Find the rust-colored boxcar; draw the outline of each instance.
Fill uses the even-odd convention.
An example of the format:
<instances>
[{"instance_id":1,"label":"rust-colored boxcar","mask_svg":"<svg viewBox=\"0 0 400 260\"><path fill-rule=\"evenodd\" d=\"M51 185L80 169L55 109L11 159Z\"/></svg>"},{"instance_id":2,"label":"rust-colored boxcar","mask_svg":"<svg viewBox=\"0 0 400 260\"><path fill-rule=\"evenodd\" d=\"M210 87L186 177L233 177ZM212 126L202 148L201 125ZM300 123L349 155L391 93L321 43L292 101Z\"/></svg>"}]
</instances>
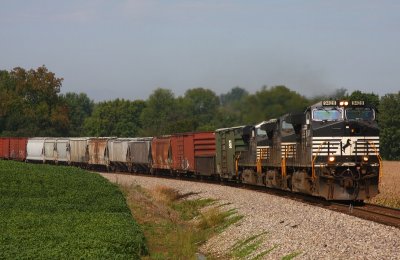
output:
<instances>
[{"instance_id":1,"label":"rust-colored boxcar","mask_svg":"<svg viewBox=\"0 0 400 260\"><path fill-rule=\"evenodd\" d=\"M193 140L194 151L195 169L196 174L205 175L212 175L216 173L215 166L216 149L215 132L197 132L199 133L194 133Z\"/></svg>"},{"instance_id":2,"label":"rust-colored boxcar","mask_svg":"<svg viewBox=\"0 0 400 260\"><path fill-rule=\"evenodd\" d=\"M10 152L10 138L5 137L1 137L0 140L0 158L7 159L9 158Z\"/></svg>"},{"instance_id":3,"label":"rust-colored boxcar","mask_svg":"<svg viewBox=\"0 0 400 260\"><path fill-rule=\"evenodd\" d=\"M194 157L194 150L193 141L194 133L182 133L180 134L175 134L171 136L172 163L172 170L179 172L195 172Z\"/></svg>"},{"instance_id":4,"label":"rust-colored boxcar","mask_svg":"<svg viewBox=\"0 0 400 260\"><path fill-rule=\"evenodd\" d=\"M18 160L23 161L26 159L26 149L28 138L11 138L9 139L10 143L9 158L14 160Z\"/></svg>"},{"instance_id":5,"label":"rust-colored boxcar","mask_svg":"<svg viewBox=\"0 0 400 260\"><path fill-rule=\"evenodd\" d=\"M172 169L172 161L171 140L171 136L164 136L160 137L157 137L153 138L152 143L152 161L153 159L152 169L155 170L159 169L168 170Z\"/></svg>"},{"instance_id":6,"label":"rust-colored boxcar","mask_svg":"<svg viewBox=\"0 0 400 260\"><path fill-rule=\"evenodd\" d=\"M215 136L213 132L199 132L195 133L188 133L176 134L171 137L172 165L172 169L175 171L185 173L194 173L204 175L211 175L215 173Z\"/></svg>"}]
</instances>

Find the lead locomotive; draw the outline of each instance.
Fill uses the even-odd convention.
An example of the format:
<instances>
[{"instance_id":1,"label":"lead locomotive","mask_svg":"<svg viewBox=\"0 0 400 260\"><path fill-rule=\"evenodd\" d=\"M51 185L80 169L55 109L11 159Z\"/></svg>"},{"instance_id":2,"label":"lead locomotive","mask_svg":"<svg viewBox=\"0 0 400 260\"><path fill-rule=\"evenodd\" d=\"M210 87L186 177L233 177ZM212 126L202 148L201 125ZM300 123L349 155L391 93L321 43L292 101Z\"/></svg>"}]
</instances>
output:
<instances>
[{"instance_id":1,"label":"lead locomotive","mask_svg":"<svg viewBox=\"0 0 400 260\"><path fill-rule=\"evenodd\" d=\"M375 196L378 192L380 168L382 164L379 152L379 131L376 119L376 111L373 107L365 105L364 101L323 101L308 108L302 116L297 116L288 117L295 129L294 134L298 141L296 145L296 158L287 165L294 168L292 180L294 191L300 191L335 200L363 200Z\"/></svg>"}]
</instances>

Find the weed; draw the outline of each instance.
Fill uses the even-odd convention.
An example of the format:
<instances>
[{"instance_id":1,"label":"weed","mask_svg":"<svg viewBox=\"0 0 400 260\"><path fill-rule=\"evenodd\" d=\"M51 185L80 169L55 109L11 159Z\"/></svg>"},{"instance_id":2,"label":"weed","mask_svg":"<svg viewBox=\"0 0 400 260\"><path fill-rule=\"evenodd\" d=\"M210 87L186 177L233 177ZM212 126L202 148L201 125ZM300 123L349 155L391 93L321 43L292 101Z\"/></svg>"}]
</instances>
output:
<instances>
[{"instance_id":1,"label":"weed","mask_svg":"<svg viewBox=\"0 0 400 260\"><path fill-rule=\"evenodd\" d=\"M252 236L244 240L239 241L232 246L232 251L231 256L241 259L246 257L250 255L259 248L262 242L262 240L261 236L265 235L266 233L267 232L262 232L262 233L255 235ZM264 255L268 253L267 252L263 252L257 256L255 256L260 258ZM272 251L274 249L272 249L268 251Z\"/></svg>"},{"instance_id":2,"label":"weed","mask_svg":"<svg viewBox=\"0 0 400 260\"><path fill-rule=\"evenodd\" d=\"M290 260L301 254L301 252L293 252L283 257L282 256L282 260Z\"/></svg>"},{"instance_id":3,"label":"weed","mask_svg":"<svg viewBox=\"0 0 400 260\"><path fill-rule=\"evenodd\" d=\"M152 195L155 200L167 203L170 203L179 199L180 195L178 191L174 189L164 186L157 186L153 189L152 190Z\"/></svg>"},{"instance_id":4,"label":"weed","mask_svg":"<svg viewBox=\"0 0 400 260\"><path fill-rule=\"evenodd\" d=\"M201 229L215 228L223 226L225 221L232 215L236 213L236 211L235 210L231 210L224 212L222 212L219 208L215 207L213 207L208 210L202 214L199 222L198 225Z\"/></svg>"},{"instance_id":5,"label":"weed","mask_svg":"<svg viewBox=\"0 0 400 260\"><path fill-rule=\"evenodd\" d=\"M172 205L172 208L180 212L181 216L183 220L190 220L196 217L200 214L199 210L204 207L209 205L215 202L215 200L211 199L197 199L195 200L184 200L179 202Z\"/></svg>"},{"instance_id":6,"label":"weed","mask_svg":"<svg viewBox=\"0 0 400 260\"><path fill-rule=\"evenodd\" d=\"M266 255L273 251L276 247L277 249L277 245L274 245L273 247L264 251L263 251L257 255L253 258L251 259L253 260L257 260L261 259Z\"/></svg>"}]
</instances>

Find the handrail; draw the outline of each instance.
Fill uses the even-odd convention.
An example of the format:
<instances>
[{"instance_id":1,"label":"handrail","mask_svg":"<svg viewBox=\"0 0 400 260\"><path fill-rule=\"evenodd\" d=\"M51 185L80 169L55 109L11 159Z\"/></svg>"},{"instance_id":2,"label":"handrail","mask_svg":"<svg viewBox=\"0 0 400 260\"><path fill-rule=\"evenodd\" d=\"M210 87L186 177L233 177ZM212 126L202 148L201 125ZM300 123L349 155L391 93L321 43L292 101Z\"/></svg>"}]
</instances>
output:
<instances>
[{"instance_id":1,"label":"handrail","mask_svg":"<svg viewBox=\"0 0 400 260\"><path fill-rule=\"evenodd\" d=\"M324 142L322 142L318 148L317 152L312 161L312 178L314 181L316 177L315 174L315 161L322 147L326 142L325 140Z\"/></svg>"},{"instance_id":2,"label":"handrail","mask_svg":"<svg viewBox=\"0 0 400 260\"><path fill-rule=\"evenodd\" d=\"M257 156L256 163L256 172L259 174L263 173L262 172L262 158L266 157L267 152L267 148L258 148L257 146L256 152Z\"/></svg>"},{"instance_id":3,"label":"handrail","mask_svg":"<svg viewBox=\"0 0 400 260\"><path fill-rule=\"evenodd\" d=\"M238 177L238 173L239 169L238 162L239 162L240 154L236 156L235 157L235 169L236 177Z\"/></svg>"},{"instance_id":4,"label":"handrail","mask_svg":"<svg viewBox=\"0 0 400 260\"><path fill-rule=\"evenodd\" d=\"M281 163L281 172L282 178L286 177L286 158L282 158Z\"/></svg>"},{"instance_id":5,"label":"handrail","mask_svg":"<svg viewBox=\"0 0 400 260\"><path fill-rule=\"evenodd\" d=\"M256 163L256 169L258 174L261 174L262 173L261 160L260 158L257 158Z\"/></svg>"},{"instance_id":6,"label":"handrail","mask_svg":"<svg viewBox=\"0 0 400 260\"><path fill-rule=\"evenodd\" d=\"M379 162L379 170L378 179L380 184L381 182L381 180L383 176L382 165L382 159L379 153L378 152L376 147L375 144L370 141L367 142L370 143L376 154Z\"/></svg>"},{"instance_id":7,"label":"handrail","mask_svg":"<svg viewBox=\"0 0 400 260\"><path fill-rule=\"evenodd\" d=\"M285 152L284 156L281 161L281 171L282 179L286 177L287 174L286 169L286 161L288 149L286 148L288 147L286 144L285 148Z\"/></svg>"}]
</instances>

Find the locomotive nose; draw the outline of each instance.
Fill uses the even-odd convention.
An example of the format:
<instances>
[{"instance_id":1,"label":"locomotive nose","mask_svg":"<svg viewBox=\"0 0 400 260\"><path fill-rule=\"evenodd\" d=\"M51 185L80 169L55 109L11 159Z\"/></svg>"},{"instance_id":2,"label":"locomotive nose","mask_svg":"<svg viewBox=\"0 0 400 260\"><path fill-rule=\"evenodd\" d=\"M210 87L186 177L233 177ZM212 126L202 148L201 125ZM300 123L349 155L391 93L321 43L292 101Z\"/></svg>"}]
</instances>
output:
<instances>
[{"instance_id":1,"label":"locomotive nose","mask_svg":"<svg viewBox=\"0 0 400 260\"><path fill-rule=\"evenodd\" d=\"M379 131L377 127L372 125L371 124L370 122L366 121L347 121L349 122L344 122L345 126L345 134L349 136L356 136L375 135L379 135Z\"/></svg>"}]
</instances>

